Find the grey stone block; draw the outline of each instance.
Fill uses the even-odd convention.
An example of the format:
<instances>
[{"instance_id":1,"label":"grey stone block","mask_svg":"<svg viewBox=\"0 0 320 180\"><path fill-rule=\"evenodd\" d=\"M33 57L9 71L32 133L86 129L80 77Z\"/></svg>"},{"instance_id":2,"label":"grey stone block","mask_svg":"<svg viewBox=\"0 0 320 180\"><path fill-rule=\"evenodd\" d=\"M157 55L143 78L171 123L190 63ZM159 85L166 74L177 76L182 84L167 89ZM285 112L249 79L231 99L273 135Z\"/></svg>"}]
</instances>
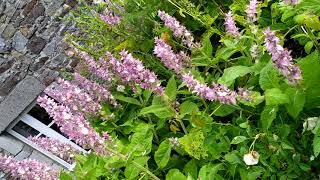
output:
<instances>
[{"instance_id":1,"label":"grey stone block","mask_svg":"<svg viewBox=\"0 0 320 180\"><path fill-rule=\"evenodd\" d=\"M15 157L16 160L20 160L27 159L32 153L34 149L28 145L25 144L23 148Z\"/></svg>"},{"instance_id":2,"label":"grey stone block","mask_svg":"<svg viewBox=\"0 0 320 180\"><path fill-rule=\"evenodd\" d=\"M26 47L28 40L26 37L25 38L19 30L14 36L13 39L13 47L16 51L21 52L23 52L26 48Z\"/></svg>"},{"instance_id":3,"label":"grey stone block","mask_svg":"<svg viewBox=\"0 0 320 180\"><path fill-rule=\"evenodd\" d=\"M0 148L8 152L13 155L17 155L23 148L24 145L23 142L22 142L10 135L6 134L0 136Z\"/></svg>"},{"instance_id":4,"label":"grey stone block","mask_svg":"<svg viewBox=\"0 0 320 180\"><path fill-rule=\"evenodd\" d=\"M19 83L16 86L10 93L6 98L5 100L1 102L0 107L0 133L14 120L35 100L40 93L42 93L45 88L45 85L40 82L39 80L34 77L30 76L28 76Z\"/></svg>"},{"instance_id":5,"label":"grey stone block","mask_svg":"<svg viewBox=\"0 0 320 180\"><path fill-rule=\"evenodd\" d=\"M49 165L52 165L53 164L53 160L52 160L43 154L35 150L34 150L30 156L29 155L29 159L39 160L37 161L44 163L45 163Z\"/></svg>"}]
</instances>

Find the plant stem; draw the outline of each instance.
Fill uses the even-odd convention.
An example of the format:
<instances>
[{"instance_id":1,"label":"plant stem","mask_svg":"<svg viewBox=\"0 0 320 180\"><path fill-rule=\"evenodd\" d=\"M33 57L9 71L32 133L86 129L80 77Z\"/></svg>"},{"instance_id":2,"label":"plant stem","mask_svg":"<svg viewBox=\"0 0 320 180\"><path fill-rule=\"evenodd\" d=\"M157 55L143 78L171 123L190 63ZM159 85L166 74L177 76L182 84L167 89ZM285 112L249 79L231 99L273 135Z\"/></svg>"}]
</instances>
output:
<instances>
[{"instance_id":1,"label":"plant stem","mask_svg":"<svg viewBox=\"0 0 320 180\"><path fill-rule=\"evenodd\" d=\"M156 176L148 169L133 161L132 162L135 166L139 168L148 174L155 180L161 180ZM119 157L127 160L127 157L124 155L114 150L109 148L108 146L106 149L111 152L114 153L114 154L119 156Z\"/></svg>"}]
</instances>

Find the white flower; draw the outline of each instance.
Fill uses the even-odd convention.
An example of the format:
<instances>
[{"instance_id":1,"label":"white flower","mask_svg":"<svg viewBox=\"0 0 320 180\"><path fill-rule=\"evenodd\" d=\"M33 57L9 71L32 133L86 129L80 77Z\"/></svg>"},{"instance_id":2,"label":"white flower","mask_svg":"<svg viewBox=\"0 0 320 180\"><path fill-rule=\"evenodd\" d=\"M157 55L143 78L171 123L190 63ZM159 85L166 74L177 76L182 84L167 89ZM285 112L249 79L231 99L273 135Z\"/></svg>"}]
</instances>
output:
<instances>
[{"instance_id":1,"label":"white flower","mask_svg":"<svg viewBox=\"0 0 320 180\"><path fill-rule=\"evenodd\" d=\"M126 87L122 85L118 85L117 87L117 91L120 92L124 92L125 88Z\"/></svg>"},{"instance_id":2,"label":"white flower","mask_svg":"<svg viewBox=\"0 0 320 180\"><path fill-rule=\"evenodd\" d=\"M89 132L90 131L86 128L84 126L81 130L81 133L85 135L87 135Z\"/></svg>"},{"instance_id":3,"label":"white flower","mask_svg":"<svg viewBox=\"0 0 320 180\"><path fill-rule=\"evenodd\" d=\"M96 4L100 4L104 3L104 0L93 0L93 3Z\"/></svg>"},{"instance_id":4,"label":"white flower","mask_svg":"<svg viewBox=\"0 0 320 180\"><path fill-rule=\"evenodd\" d=\"M243 158L244 161L246 165L254 165L258 164L260 155L259 154L259 153L255 151L253 151L249 152L250 153L244 155Z\"/></svg>"}]
</instances>

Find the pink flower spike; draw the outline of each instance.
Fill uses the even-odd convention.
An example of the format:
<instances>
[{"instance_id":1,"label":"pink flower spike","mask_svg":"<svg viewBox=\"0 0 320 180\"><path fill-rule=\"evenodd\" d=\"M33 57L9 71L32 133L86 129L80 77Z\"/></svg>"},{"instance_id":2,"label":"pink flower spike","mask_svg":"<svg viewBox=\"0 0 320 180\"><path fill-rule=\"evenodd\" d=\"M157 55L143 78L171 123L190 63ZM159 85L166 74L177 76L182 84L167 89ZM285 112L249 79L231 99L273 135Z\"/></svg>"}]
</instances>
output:
<instances>
[{"instance_id":1,"label":"pink flower spike","mask_svg":"<svg viewBox=\"0 0 320 180\"><path fill-rule=\"evenodd\" d=\"M230 11L226 14L225 15L225 27L227 31L231 36L236 37L240 35L239 31L238 33L238 28L236 26L235 22L233 18L232 12Z\"/></svg>"},{"instance_id":2,"label":"pink flower spike","mask_svg":"<svg viewBox=\"0 0 320 180\"><path fill-rule=\"evenodd\" d=\"M0 170L2 170L6 173L11 174L9 175L15 179L28 180L42 179L49 180L58 180L59 178L59 174L58 170L54 169L50 166L46 164L41 163L35 160L27 159L20 161L15 160L13 157L0 154Z\"/></svg>"}]
</instances>

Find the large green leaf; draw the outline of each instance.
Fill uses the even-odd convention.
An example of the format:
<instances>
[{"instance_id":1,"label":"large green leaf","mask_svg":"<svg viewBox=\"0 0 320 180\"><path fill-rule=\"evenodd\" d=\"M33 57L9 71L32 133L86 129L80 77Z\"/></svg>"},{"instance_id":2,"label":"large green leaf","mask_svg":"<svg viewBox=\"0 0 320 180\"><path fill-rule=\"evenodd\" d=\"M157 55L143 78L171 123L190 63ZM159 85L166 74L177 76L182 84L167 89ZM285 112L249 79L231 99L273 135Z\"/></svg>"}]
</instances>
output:
<instances>
[{"instance_id":1,"label":"large green leaf","mask_svg":"<svg viewBox=\"0 0 320 180\"><path fill-rule=\"evenodd\" d=\"M177 169L171 169L166 176L166 180L187 180L187 178Z\"/></svg>"},{"instance_id":2,"label":"large green leaf","mask_svg":"<svg viewBox=\"0 0 320 180\"><path fill-rule=\"evenodd\" d=\"M289 88L286 90L286 94L288 95L290 103L286 105L286 107L288 112L290 116L294 117L292 118L297 118L299 114L303 109L305 102L305 93L301 90L294 88Z\"/></svg>"},{"instance_id":3,"label":"large green leaf","mask_svg":"<svg viewBox=\"0 0 320 180\"><path fill-rule=\"evenodd\" d=\"M172 76L169 81L167 85L165 90L165 94L169 97L170 100L174 101L176 99L177 91L177 87L176 82L174 76Z\"/></svg>"},{"instance_id":4,"label":"large green leaf","mask_svg":"<svg viewBox=\"0 0 320 180\"><path fill-rule=\"evenodd\" d=\"M155 153L154 158L157 164L160 169L165 167L169 161L171 152L171 146L168 140L164 140L166 141L163 141L160 145L158 149Z\"/></svg>"},{"instance_id":5,"label":"large green leaf","mask_svg":"<svg viewBox=\"0 0 320 180\"><path fill-rule=\"evenodd\" d=\"M317 69L320 69L320 61L319 56L317 52L314 52L301 60L297 63L300 65L302 72L303 79L303 83L306 87L307 88L305 93L306 95L306 101L305 106L307 109L311 109L320 106L320 85L319 81L320 77L320 71Z\"/></svg>"},{"instance_id":6,"label":"large green leaf","mask_svg":"<svg viewBox=\"0 0 320 180\"><path fill-rule=\"evenodd\" d=\"M190 101L187 101L183 102L180 106L180 116L183 117L188 114L191 114L192 112L196 112L194 113L198 112L198 106L194 103Z\"/></svg>"},{"instance_id":7,"label":"large green leaf","mask_svg":"<svg viewBox=\"0 0 320 180\"><path fill-rule=\"evenodd\" d=\"M275 69L274 68L271 62L270 62L261 70L259 80L260 87L264 90L272 88L276 88L279 87L280 78L279 75L278 71Z\"/></svg>"},{"instance_id":8,"label":"large green leaf","mask_svg":"<svg viewBox=\"0 0 320 180\"><path fill-rule=\"evenodd\" d=\"M197 160L193 159L189 161L185 166L183 170L183 171L186 175L190 175L193 179L197 179L198 169L196 162L196 161Z\"/></svg>"},{"instance_id":9,"label":"large green leaf","mask_svg":"<svg viewBox=\"0 0 320 180\"><path fill-rule=\"evenodd\" d=\"M265 91L266 105L276 105L289 103L289 97L280 90L281 89L275 88L271 88L273 89L268 89Z\"/></svg>"},{"instance_id":10,"label":"large green leaf","mask_svg":"<svg viewBox=\"0 0 320 180\"><path fill-rule=\"evenodd\" d=\"M211 109L212 109L214 113L212 113L216 116L218 116L223 117L228 115L234 112L237 108L231 105L221 104L217 104L213 105Z\"/></svg>"},{"instance_id":11,"label":"large green leaf","mask_svg":"<svg viewBox=\"0 0 320 180\"><path fill-rule=\"evenodd\" d=\"M136 179L136 178L143 169L141 168L144 167L147 162L149 158L150 157L139 157L135 159L127 165L124 173L126 178L129 179Z\"/></svg>"},{"instance_id":12,"label":"large green leaf","mask_svg":"<svg viewBox=\"0 0 320 180\"><path fill-rule=\"evenodd\" d=\"M271 125L273 121L276 117L278 111L278 107L276 106L265 106L264 110L262 112L260 117L260 121L262 129L265 129L263 130L267 131Z\"/></svg>"},{"instance_id":13,"label":"large green leaf","mask_svg":"<svg viewBox=\"0 0 320 180\"><path fill-rule=\"evenodd\" d=\"M142 153L147 154L149 154L151 151L153 135L153 131L152 126L144 123L140 123L135 129L135 133L131 136L130 140L130 144L126 147L126 150L132 154L132 155L137 156L141 155Z\"/></svg>"},{"instance_id":14,"label":"large green leaf","mask_svg":"<svg viewBox=\"0 0 320 180\"><path fill-rule=\"evenodd\" d=\"M115 99L126 102L130 104L133 104L141 106L141 103L137 100L131 97L126 97L122 95L115 95L115 97L114 95Z\"/></svg>"},{"instance_id":15,"label":"large green leaf","mask_svg":"<svg viewBox=\"0 0 320 180\"><path fill-rule=\"evenodd\" d=\"M250 67L244 66L231 66L233 67L226 68L224 71L223 75L218 81L218 83L228 86L232 85L234 82L238 77L242 77L247 74L253 71L254 70Z\"/></svg>"},{"instance_id":16,"label":"large green leaf","mask_svg":"<svg viewBox=\"0 0 320 180\"><path fill-rule=\"evenodd\" d=\"M141 108L140 115L143 115L153 113L158 117L161 118L166 118L171 117L175 114L174 113L170 108L170 107L162 105L151 105L151 106L143 108L142 110Z\"/></svg>"}]
</instances>

